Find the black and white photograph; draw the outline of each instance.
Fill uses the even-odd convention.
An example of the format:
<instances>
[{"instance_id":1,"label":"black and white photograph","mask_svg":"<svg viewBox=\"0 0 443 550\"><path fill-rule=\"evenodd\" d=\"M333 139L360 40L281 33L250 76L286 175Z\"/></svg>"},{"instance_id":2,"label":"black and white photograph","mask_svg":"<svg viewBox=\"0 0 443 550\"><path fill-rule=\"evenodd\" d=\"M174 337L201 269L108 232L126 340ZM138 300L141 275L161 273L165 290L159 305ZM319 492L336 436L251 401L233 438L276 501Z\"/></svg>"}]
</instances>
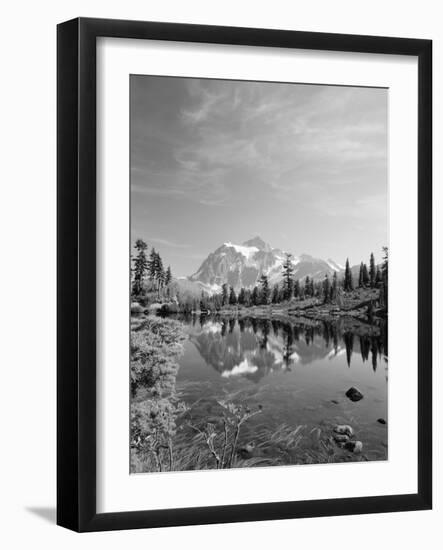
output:
<instances>
[{"instance_id":1,"label":"black and white photograph","mask_svg":"<svg viewBox=\"0 0 443 550\"><path fill-rule=\"evenodd\" d=\"M130 369L131 416L130 473L261 467L388 460L388 212L387 149L388 89L374 88L130 75L131 268Z\"/></svg>"}]
</instances>

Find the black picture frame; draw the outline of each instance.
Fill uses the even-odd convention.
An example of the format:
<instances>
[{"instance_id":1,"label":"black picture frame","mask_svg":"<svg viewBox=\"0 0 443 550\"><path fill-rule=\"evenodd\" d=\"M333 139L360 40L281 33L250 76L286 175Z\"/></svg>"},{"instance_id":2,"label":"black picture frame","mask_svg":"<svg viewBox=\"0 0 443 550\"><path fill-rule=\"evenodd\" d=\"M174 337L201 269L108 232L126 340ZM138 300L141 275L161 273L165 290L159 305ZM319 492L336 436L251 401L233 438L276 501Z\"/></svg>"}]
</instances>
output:
<instances>
[{"instance_id":1,"label":"black picture frame","mask_svg":"<svg viewBox=\"0 0 443 550\"><path fill-rule=\"evenodd\" d=\"M79 532L294 518L431 509L432 505L432 178L432 46L431 40L348 35L152 22L79 18L57 25L57 98L57 179L58 183L57 220L58 242L57 343L57 524ZM418 60L418 399L418 489L416 494L252 504L112 513L96 513L96 181L96 41L97 37L106 37L287 48L416 56Z\"/></svg>"}]
</instances>

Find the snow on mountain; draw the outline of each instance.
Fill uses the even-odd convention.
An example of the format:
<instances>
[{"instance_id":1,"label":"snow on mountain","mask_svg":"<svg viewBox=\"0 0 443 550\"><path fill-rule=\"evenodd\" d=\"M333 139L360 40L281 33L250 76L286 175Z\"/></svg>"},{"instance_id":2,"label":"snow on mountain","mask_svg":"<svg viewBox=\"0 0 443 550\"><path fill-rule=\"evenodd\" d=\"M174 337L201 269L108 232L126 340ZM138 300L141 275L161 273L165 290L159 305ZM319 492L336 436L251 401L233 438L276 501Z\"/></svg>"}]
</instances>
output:
<instances>
[{"instance_id":1,"label":"snow on mountain","mask_svg":"<svg viewBox=\"0 0 443 550\"><path fill-rule=\"evenodd\" d=\"M337 272L344 271L345 267L340 264L329 258L326 261L331 268L332 269Z\"/></svg>"},{"instance_id":2,"label":"snow on mountain","mask_svg":"<svg viewBox=\"0 0 443 550\"><path fill-rule=\"evenodd\" d=\"M211 294L220 290L222 284L226 283L237 290L242 287L252 288L263 274L267 275L271 285L280 282L282 278L282 265L286 258L285 253L277 248L273 248L258 236L241 244L235 244L231 242L226 242L209 255L203 262L197 272L187 278L190 282L197 283L200 288ZM295 279L303 279L307 276L312 277L316 280L322 280L327 273L330 277L335 272L342 272L343 268L331 259L325 260L315 258L307 254L292 258Z\"/></svg>"},{"instance_id":3,"label":"snow on mountain","mask_svg":"<svg viewBox=\"0 0 443 550\"><path fill-rule=\"evenodd\" d=\"M233 248L239 253L243 255L244 255L247 260L251 260L255 254L259 250L257 247L253 246L236 245L230 242L226 242L228 243L224 243L224 246Z\"/></svg>"}]
</instances>

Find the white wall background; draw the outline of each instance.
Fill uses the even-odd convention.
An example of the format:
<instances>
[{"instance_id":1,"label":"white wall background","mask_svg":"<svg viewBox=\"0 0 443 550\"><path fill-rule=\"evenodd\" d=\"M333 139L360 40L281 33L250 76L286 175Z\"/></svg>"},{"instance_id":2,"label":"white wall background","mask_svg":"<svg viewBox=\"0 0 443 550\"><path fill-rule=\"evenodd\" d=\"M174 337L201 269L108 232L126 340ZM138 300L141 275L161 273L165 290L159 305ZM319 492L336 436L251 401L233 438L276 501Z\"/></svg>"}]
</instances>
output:
<instances>
[{"instance_id":1,"label":"white wall background","mask_svg":"<svg viewBox=\"0 0 443 550\"><path fill-rule=\"evenodd\" d=\"M434 280L442 277L442 251L438 249L443 223L436 219L443 206L442 187L443 165L438 153L443 147L443 34L441 2L437 0L356 2L352 0L282 1L269 2L230 0L215 3L202 0L168 0L150 3L131 0L84 0L56 2L28 0L7 4L2 8L0 105L1 173L0 227L1 265L0 269L1 377L0 409L1 429L0 480L0 545L9 549L31 546L50 548L94 548L99 544L111 549L129 545L169 548L266 548L278 544L293 547L340 549L347 546L365 549L397 547L415 548L427 545L437 547L441 538L443 491L438 466L443 460L441 422L443 411L439 398L443 378L439 370L441 360L442 292L435 286L434 292L435 484L435 505L433 511L198 527L191 527L79 535L55 526L55 262L55 143L56 105L55 70L56 54L55 27L58 22L78 16L101 17L295 29L300 30L430 38L434 40L434 228Z\"/></svg>"}]
</instances>

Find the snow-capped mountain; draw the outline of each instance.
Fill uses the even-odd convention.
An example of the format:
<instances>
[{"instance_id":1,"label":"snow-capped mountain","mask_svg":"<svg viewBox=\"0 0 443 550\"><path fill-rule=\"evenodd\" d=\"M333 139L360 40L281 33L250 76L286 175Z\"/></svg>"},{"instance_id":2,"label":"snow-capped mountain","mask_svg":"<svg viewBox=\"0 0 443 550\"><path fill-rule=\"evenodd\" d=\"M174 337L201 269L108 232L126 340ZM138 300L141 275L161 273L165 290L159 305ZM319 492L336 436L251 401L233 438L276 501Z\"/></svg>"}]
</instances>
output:
<instances>
[{"instance_id":1,"label":"snow-capped mountain","mask_svg":"<svg viewBox=\"0 0 443 550\"><path fill-rule=\"evenodd\" d=\"M277 248L273 248L258 236L241 244L235 244L231 242L226 242L208 255L196 273L190 276L188 280L200 284L205 291L212 292L219 291L222 284L226 283L238 290L241 287L252 288L263 274L267 275L271 285L282 280L282 265L286 258L285 252ZM306 254L292 257L295 279L302 279L308 276L318 280L323 279L326 273L330 276L335 272L340 273L344 271L343 267L330 259L326 260L318 259Z\"/></svg>"}]
</instances>

